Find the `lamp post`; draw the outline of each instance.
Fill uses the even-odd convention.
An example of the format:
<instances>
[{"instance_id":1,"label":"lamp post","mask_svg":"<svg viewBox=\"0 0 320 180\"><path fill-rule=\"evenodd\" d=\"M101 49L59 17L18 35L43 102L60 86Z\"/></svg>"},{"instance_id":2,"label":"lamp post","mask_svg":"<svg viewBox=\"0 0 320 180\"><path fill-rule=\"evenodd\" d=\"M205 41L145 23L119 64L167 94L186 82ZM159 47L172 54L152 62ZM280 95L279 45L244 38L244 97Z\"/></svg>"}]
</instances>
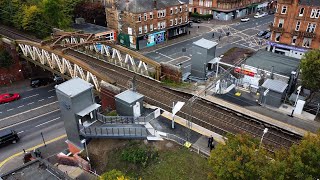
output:
<instances>
[{"instance_id":1,"label":"lamp post","mask_svg":"<svg viewBox=\"0 0 320 180\"><path fill-rule=\"evenodd\" d=\"M268 131L268 128L265 128L263 132L263 134L260 141L259 148L260 150L260 146L261 147L264 136Z\"/></svg>"}]
</instances>

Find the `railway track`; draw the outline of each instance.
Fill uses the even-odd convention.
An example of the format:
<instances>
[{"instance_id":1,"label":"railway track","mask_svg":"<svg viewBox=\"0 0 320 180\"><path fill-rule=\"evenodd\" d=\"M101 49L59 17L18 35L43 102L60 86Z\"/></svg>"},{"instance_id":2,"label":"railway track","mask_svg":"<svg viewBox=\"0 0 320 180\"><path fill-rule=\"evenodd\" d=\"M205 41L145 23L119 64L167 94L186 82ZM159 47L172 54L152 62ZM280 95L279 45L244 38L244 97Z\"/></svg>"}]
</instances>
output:
<instances>
[{"instance_id":1,"label":"railway track","mask_svg":"<svg viewBox=\"0 0 320 180\"><path fill-rule=\"evenodd\" d=\"M297 143L302 137L298 135L258 120L236 112L232 110L222 107L217 104L200 99L199 99L191 104L186 104L177 115L199 125L219 134L224 135L228 133L234 134L246 132L252 135L252 136L260 138L265 127L269 128L268 132L264 137L264 144L266 144L268 149L272 151L275 148L289 148L293 143ZM131 72L106 62L106 59L103 61L68 49L67 54L71 55L87 63L95 70L102 73L105 73L116 81L118 86L124 89L128 88L128 83L135 75L137 82L137 91L145 96L147 102L170 112L172 107L172 102L182 101L187 102L193 96L191 95L170 90L164 87L160 83L145 77L139 76ZM40 42L40 40L33 39L28 36L22 35L15 31L0 26L0 33L12 39L22 39Z\"/></svg>"},{"instance_id":2,"label":"railway track","mask_svg":"<svg viewBox=\"0 0 320 180\"><path fill-rule=\"evenodd\" d=\"M268 132L264 137L264 143L270 146L269 150L273 150L272 146L275 148L289 148L293 143L297 143L301 138L301 136L292 133L262 122L252 118L222 107L214 103L199 99L192 104L186 104L177 115L222 135L229 133L233 134L246 132L256 137L261 137L265 127L269 128ZM187 102L193 96L191 95L170 90L164 87L160 83L145 77L139 76L136 78L137 84L137 91L145 96L147 102L170 112L172 107L172 102L182 101ZM91 67L100 72L106 73L109 77L114 79L121 88L127 89L128 82L136 74L106 62L96 59L75 51L70 50L66 53L88 63Z\"/></svg>"},{"instance_id":3,"label":"railway track","mask_svg":"<svg viewBox=\"0 0 320 180\"><path fill-rule=\"evenodd\" d=\"M20 32L14 29L1 25L0 26L0 34L12 40L20 39L21 40L28 40L36 42L41 42L40 40L35 38L28 35L23 34Z\"/></svg>"}]
</instances>

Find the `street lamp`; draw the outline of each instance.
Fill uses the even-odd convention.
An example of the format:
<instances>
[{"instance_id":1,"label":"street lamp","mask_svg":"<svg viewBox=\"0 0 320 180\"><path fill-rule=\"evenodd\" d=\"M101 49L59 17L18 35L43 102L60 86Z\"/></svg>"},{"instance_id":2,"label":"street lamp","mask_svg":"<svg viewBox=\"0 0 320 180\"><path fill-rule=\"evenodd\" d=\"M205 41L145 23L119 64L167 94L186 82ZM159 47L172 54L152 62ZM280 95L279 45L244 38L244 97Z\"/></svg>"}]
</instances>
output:
<instances>
[{"instance_id":1,"label":"street lamp","mask_svg":"<svg viewBox=\"0 0 320 180\"><path fill-rule=\"evenodd\" d=\"M88 152L87 144L86 143L86 139L84 139L80 142L85 145L86 153L87 159L89 163L89 167L91 171L91 164Z\"/></svg>"},{"instance_id":2,"label":"street lamp","mask_svg":"<svg viewBox=\"0 0 320 180\"><path fill-rule=\"evenodd\" d=\"M263 132L263 135L262 135L260 143L259 148L260 149L264 136L268 131L268 128L265 128Z\"/></svg>"}]
</instances>

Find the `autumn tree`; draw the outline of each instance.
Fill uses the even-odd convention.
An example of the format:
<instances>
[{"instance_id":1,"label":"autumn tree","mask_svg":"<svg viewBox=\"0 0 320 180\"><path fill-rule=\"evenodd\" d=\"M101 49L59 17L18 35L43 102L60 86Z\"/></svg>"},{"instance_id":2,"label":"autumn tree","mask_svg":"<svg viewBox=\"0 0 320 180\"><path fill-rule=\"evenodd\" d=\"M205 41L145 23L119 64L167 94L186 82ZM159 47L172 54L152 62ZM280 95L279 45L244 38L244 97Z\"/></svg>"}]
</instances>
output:
<instances>
[{"instance_id":1,"label":"autumn tree","mask_svg":"<svg viewBox=\"0 0 320 180\"><path fill-rule=\"evenodd\" d=\"M101 3L83 2L82 2L75 7L75 11L76 17L81 17L85 19L86 21L87 22L97 24L103 26L105 26L106 19L105 8Z\"/></svg>"},{"instance_id":2,"label":"autumn tree","mask_svg":"<svg viewBox=\"0 0 320 180\"><path fill-rule=\"evenodd\" d=\"M312 50L304 54L303 59L302 57L300 65L301 73L302 85L311 91L311 95L309 99L311 99L315 92L320 92L320 49L314 49L316 50Z\"/></svg>"}]
</instances>

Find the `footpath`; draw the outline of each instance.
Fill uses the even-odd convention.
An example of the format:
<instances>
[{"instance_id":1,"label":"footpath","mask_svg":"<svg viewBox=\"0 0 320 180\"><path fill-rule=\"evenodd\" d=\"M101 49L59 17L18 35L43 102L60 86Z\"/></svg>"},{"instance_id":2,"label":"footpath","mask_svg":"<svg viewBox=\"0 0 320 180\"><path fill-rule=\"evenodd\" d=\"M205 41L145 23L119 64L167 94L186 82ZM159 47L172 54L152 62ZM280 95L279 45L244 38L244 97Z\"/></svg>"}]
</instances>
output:
<instances>
[{"instance_id":1,"label":"footpath","mask_svg":"<svg viewBox=\"0 0 320 180\"><path fill-rule=\"evenodd\" d=\"M0 94L7 93L19 93L30 90L32 89L30 85L30 81L29 79L25 79L25 80L15 82L11 84L3 85L0 86Z\"/></svg>"}]
</instances>

